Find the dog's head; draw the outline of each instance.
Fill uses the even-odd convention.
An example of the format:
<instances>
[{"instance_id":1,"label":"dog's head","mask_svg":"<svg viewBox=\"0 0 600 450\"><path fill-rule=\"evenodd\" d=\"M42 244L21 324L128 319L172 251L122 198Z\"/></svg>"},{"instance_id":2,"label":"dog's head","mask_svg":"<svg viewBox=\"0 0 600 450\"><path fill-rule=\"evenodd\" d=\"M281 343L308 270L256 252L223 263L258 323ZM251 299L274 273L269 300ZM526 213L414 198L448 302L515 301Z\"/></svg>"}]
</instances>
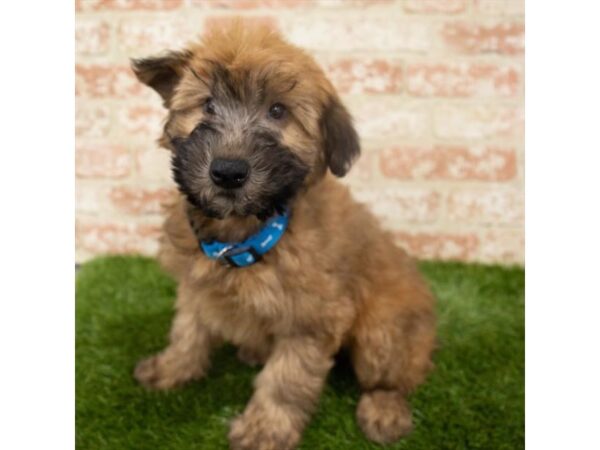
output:
<instances>
[{"instance_id":1,"label":"dog's head","mask_svg":"<svg viewBox=\"0 0 600 450\"><path fill-rule=\"evenodd\" d=\"M175 181L191 203L212 217L223 218L229 215L266 217L296 194L299 190L321 178L328 169L337 176L344 176L359 153L359 142L350 117L331 84L313 59L301 50L287 43L277 34L265 28L246 28L239 23L223 31L212 31L200 43L180 52L172 52L161 56L133 61L133 69L139 80L157 90L169 111L160 144L173 151L172 166Z\"/></svg>"}]
</instances>

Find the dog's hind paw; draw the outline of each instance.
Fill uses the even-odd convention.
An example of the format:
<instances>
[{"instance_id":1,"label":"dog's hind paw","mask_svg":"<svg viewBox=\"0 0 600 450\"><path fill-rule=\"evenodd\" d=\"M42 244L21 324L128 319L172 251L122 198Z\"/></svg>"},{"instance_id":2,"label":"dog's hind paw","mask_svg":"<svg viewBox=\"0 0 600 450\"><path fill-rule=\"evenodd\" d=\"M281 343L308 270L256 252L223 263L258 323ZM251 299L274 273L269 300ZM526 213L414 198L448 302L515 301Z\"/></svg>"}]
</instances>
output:
<instances>
[{"instance_id":1,"label":"dog's hind paw","mask_svg":"<svg viewBox=\"0 0 600 450\"><path fill-rule=\"evenodd\" d=\"M412 429L412 416L407 401L399 392L393 391L376 390L362 395L357 408L357 420L360 427L366 436L371 440L380 444L388 444L393 442L408 434Z\"/></svg>"}]
</instances>

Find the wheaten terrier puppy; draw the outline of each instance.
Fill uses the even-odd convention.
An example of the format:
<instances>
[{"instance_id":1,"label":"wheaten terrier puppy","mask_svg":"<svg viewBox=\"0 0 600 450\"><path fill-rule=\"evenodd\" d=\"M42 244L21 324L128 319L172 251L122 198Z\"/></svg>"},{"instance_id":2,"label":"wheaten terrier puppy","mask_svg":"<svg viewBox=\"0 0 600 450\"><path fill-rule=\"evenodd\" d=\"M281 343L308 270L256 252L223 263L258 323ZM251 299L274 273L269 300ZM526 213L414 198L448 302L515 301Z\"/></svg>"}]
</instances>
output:
<instances>
[{"instance_id":1,"label":"wheaten terrier puppy","mask_svg":"<svg viewBox=\"0 0 600 450\"><path fill-rule=\"evenodd\" d=\"M162 56L132 61L137 78L160 93L168 113L160 143L172 152L172 171L180 193L168 209L159 259L179 282L176 312L167 349L137 365L134 376L146 387L164 389L206 376L212 350L225 340L239 347L239 356L247 362L265 364L255 381L255 391L245 411L231 423L229 438L232 449L292 449L297 445L318 399L337 352L347 347L362 391L357 410L358 424L370 439L382 443L392 442L410 431L412 424L407 395L422 382L430 369L435 337L434 300L416 265L381 227L367 208L354 200L347 188L335 179L346 175L361 148L350 116L322 70L308 54L286 42L280 35L265 28L248 28L238 23L222 31L209 33L200 43Z\"/></svg>"}]
</instances>

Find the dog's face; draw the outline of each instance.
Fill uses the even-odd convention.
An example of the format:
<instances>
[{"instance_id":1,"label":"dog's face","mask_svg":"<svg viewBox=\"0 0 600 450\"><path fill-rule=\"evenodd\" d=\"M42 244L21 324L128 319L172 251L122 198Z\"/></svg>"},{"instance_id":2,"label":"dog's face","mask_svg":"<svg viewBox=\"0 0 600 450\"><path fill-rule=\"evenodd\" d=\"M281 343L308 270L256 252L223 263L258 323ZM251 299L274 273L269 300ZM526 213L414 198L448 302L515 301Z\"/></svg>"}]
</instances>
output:
<instances>
[{"instance_id":1,"label":"dog's face","mask_svg":"<svg viewBox=\"0 0 600 450\"><path fill-rule=\"evenodd\" d=\"M359 153L359 142L350 117L331 85L313 59L299 49L288 44L278 35L263 28L247 29L238 24L223 32L213 32L198 45L181 52L173 52L164 56L133 61L133 69L140 80L155 89L162 97L169 112L160 143L173 151L172 166L175 182L191 203L211 217L224 218L230 215L267 217L277 208L282 206L300 190L323 176L328 168L337 176L344 176Z\"/></svg>"}]
</instances>

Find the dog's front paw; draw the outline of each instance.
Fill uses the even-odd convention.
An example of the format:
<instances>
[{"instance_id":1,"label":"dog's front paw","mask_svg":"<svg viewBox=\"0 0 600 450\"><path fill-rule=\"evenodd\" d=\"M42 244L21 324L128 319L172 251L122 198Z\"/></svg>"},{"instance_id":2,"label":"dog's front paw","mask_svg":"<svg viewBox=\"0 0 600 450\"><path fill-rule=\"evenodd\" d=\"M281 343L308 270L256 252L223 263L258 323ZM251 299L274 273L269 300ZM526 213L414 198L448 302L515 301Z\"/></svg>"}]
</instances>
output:
<instances>
[{"instance_id":1,"label":"dog's front paw","mask_svg":"<svg viewBox=\"0 0 600 450\"><path fill-rule=\"evenodd\" d=\"M300 439L300 431L294 426L292 418L284 411L274 405L256 405L250 404L243 414L234 419L230 428L229 439L231 450L292 450L296 447Z\"/></svg>"},{"instance_id":2,"label":"dog's front paw","mask_svg":"<svg viewBox=\"0 0 600 450\"><path fill-rule=\"evenodd\" d=\"M169 376L166 372L164 365L161 361L161 355L156 355L143 360L138 363L134 371L134 376L138 382L148 389L168 389L176 385L174 378Z\"/></svg>"},{"instance_id":3,"label":"dog's front paw","mask_svg":"<svg viewBox=\"0 0 600 450\"><path fill-rule=\"evenodd\" d=\"M165 390L178 386L192 379L198 378L202 375L188 367L184 367L169 357L168 353L163 352L139 362L134 371L134 376L138 382L148 389Z\"/></svg>"}]
</instances>

